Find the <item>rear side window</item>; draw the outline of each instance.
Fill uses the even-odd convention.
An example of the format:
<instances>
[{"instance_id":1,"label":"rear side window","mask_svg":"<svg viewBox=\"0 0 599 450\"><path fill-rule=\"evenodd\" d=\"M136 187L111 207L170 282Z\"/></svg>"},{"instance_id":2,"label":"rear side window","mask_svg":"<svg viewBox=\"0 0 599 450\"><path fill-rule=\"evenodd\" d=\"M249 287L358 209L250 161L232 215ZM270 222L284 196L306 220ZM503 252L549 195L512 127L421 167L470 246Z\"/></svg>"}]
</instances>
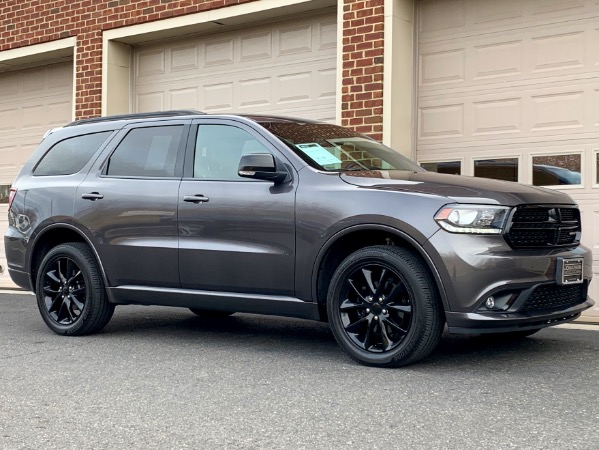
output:
<instances>
[{"instance_id":1,"label":"rear side window","mask_svg":"<svg viewBox=\"0 0 599 450\"><path fill-rule=\"evenodd\" d=\"M136 128L129 132L110 157L105 174L111 176L140 177L174 177L178 151L184 126L157 126L159 127Z\"/></svg>"},{"instance_id":2,"label":"rear side window","mask_svg":"<svg viewBox=\"0 0 599 450\"><path fill-rule=\"evenodd\" d=\"M63 140L54 145L42 158L33 171L34 176L45 176L68 175L76 173L81 170L94 154L112 133L112 131L103 132L78 136Z\"/></svg>"}]
</instances>

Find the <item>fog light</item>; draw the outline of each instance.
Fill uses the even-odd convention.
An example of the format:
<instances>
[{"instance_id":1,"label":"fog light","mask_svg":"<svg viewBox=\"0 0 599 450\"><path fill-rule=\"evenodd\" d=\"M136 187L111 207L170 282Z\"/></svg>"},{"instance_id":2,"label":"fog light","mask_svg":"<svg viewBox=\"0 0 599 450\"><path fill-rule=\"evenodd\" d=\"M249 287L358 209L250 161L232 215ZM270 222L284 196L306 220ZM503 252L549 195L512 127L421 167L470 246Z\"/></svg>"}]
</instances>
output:
<instances>
[{"instance_id":1,"label":"fog light","mask_svg":"<svg viewBox=\"0 0 599 450\"><path fill-rule=\"evenodd\" d=\"M495 301L494 297L490 296L491 297L488 297L485 303L486 308L489 309L493 309L495 306Z\"/></svg>"}]
</instances>

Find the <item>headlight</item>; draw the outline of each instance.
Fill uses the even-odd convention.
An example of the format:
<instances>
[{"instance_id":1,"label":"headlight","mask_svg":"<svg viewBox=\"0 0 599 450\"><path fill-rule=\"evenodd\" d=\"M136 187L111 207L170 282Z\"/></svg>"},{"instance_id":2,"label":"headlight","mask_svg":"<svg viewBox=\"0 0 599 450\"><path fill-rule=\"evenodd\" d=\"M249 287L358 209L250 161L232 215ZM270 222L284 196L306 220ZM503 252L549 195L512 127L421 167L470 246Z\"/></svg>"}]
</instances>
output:
<instances>
[{"instance_id":1,"label":"headlight","mask_svg":"<svg viewBox=\"0 0 599 450\"><path fill-rule=\"evenodd\" d=\"M501 234L511 208L500 206L476 205L453 205L444 207L435 215L435 219L442 228L453 233L495 234Z\"/></svg>"}]
</instances>

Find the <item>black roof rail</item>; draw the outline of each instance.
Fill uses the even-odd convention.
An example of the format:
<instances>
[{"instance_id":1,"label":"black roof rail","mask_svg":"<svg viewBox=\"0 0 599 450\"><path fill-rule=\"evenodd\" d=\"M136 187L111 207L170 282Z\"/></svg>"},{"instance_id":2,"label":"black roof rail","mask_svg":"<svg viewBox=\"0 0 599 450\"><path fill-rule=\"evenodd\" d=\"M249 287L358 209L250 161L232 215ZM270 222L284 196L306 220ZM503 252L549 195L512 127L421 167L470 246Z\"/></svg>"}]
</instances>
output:
<instances>
[{"instance_id":1,"label":"black roof rail","mask_svg":"<svg viewBox=\"0 0 599 450\"><path fill-rule=\"evenodd\" d=\"M137 113L96 117L95 117L73 121L65 126L65 127L104 122L123 120L170 117L194 115L202 115L207 113L195 110L170 110L168 111L161 111Z\"/></svg>"}]
</instances>

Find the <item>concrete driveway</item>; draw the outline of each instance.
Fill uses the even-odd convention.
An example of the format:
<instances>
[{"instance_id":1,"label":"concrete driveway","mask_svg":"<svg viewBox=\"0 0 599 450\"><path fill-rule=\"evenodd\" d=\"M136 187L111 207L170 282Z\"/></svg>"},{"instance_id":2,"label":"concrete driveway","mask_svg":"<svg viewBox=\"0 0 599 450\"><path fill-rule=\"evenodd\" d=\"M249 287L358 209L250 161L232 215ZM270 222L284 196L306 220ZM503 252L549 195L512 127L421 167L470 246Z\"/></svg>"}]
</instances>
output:
<instances>
[{"instance_id":1,"label":"concrete driveway","mask_svg":"<svg viewBox=\"0 0 599 450\"><path fill-rule=\"evenodd\" d=\"M431 449L529 448L534 449L590 449L599 446L599 327L578 325L548 329L518 343L493 343L477 338L445 335L439 348L426 361L404 369L386 370L363 367L349 360L336 344L326 324L299 320L239 314L226 319L206 321L183 309L132 306L118 308L109 326L99 335L71 339L54 335L43 325L32 295L0 294L0 449L87 449L153 448L310 449Z\"/></svg>"}]
</instances>

